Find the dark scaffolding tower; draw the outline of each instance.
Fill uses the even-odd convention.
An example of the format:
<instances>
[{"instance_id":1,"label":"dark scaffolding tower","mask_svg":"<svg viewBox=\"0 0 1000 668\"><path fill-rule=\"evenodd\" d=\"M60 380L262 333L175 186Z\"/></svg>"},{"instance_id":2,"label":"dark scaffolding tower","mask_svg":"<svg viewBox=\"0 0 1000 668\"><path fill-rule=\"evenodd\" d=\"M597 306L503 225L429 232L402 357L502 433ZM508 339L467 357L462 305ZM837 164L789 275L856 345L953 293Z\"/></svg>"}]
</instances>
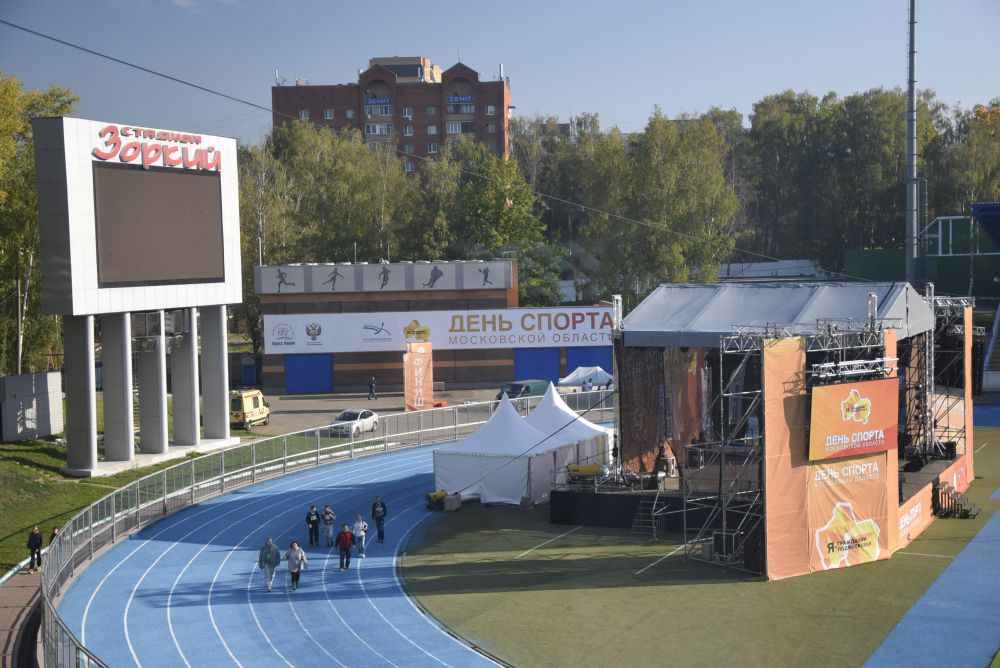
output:
<instances>
[{"instance_id":1,"label":"dark scaffolding tower","mask_svg":"<svg viewBox=\"0 0 1000 668\"><path fill-rule=\"evenodd\" d=\"M965 443L967 448L965 412L973 407L965 405L965 383L972 380L965 378L966 358L965 336L975 336L976 331L965 333L965 308L974 306L974 297L949 297L935 296L931 283L927 288L927 300L935 315L935 326L931 333L930 348L933 352L927 358L929 384L927 401L930 416L923 445L924 454L933 457L955 458L958 443Z\"/></svg>"}]
</instances>

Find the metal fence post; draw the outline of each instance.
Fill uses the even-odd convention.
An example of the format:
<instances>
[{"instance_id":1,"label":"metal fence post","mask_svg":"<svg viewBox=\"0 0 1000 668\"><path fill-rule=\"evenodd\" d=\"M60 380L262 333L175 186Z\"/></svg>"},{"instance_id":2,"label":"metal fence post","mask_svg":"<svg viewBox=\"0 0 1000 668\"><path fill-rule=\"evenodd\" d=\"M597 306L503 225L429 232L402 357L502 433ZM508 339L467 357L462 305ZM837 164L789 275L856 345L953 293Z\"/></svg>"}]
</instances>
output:
<instances>
[{"instance_id":1,"label":"metal fence post","mask_svg":"<svg viewBox=\"0 0 1000 668\"><path fill-rule=\"evenodd\" d=\"M225 490L225 457L224 453L220 453L220 493L223 493Z\"/></svg>"},{"instance_id":2,"label":"metal fence post","mask_svg":"<svg viewBox=\"0 0 1000 668\"><path fill-rule=\"evenodd\" d=\"M283 451L283 473L287 473L287 459L288 455L287 444L287 437L283 435L282 439Z\"/></svg>"},{"instance_id":3,"label":"metal fence post","mask_svg":"<svg viewBox=\"0 0 1000 668\"><path fill-rule=\"evenodd\" d=\"M349 456L352 460L354 457L354 432L353 428L349 428Z\"/></svg>"},{"instance_id":4,"label":"metal fence post","mask_svg":"<svg viewBox=\"0 0 1000 668\"><path fill-rule=\"evenodd\" d=\"M89 538L88 540L89 544L90 560L93 560L94 548L94 529L93 504L88 509Z\"/></svg>"},{"instance_id":5,"label":"metal fence post","mask_svg":"<svg viewBox=\"0 0 1000 668\"><path fill-rule=\"evenodd\" d=\"M321 443L320 432L318 428L315 433L316 449L316 466L319 466L320 462L320 457Z\"/></svg>"},{"instance_id":6,"label":"metal fence post","mask_svg":"<svg viewBox=\"0 0 1000 668\"><path fill-rule=\"evenodd\" d=\"M166 515L167 509L167 480L166 473L167 469L164 469L161 476L162 480L161 498L162 504L162 513Z\"/></svg>"},{"instance_id":7,"label":"metal fence post","mask_svg":"<svg viewBox=\"0 0 1000 668\"><path fill-rule=\"evenodd\" d=\"M389 447L388 434L388 419L384 419L382 423L383 429L383 436L384 452L388 452Z\"/></svg>"},{"instance_id":8,"label":"metal fence post","mask_svg":"<svg viewBox=\"0 0 1000 668\"><path fill-rule=\"evenodd\" d=\"M250 443L251 463L251 478L252 482L256 482L256 443Z\"/></svg>"},{"instance_id":9,"label":"metal fence post","mask_svg":"<svg viewBox=\"0 0 1000 668\"><path fill-rule=\"evenodd\" d=\"M454 436L453 440L458 440L459 428L459 415L457 407L453 407L452 411L454 418Z\"/></svg>"},{"instance_id":10,"label":"metal fence post","mask_svg":"<svg viewBox=\"0 0 1000 668\"><path fill-rule=\"evenodd\" d=\"M190 503L193 504L195 503L195 495L196 479L195 462L193 459L190 464L190 475L191 479L190 488Z\"/></svg>"},{"instance_id":11,"label":"metal fence post","mask_svg":"<svg viewBox=\"0 0 1000 668\"><path fill-rule=\"evenodd\" d=\"M418 419L418 428L417 432L418 440L418 445L423 445L423 411L418 411L417 415Z\"/></svg>"},{"instance_id":12,"label":"metal fence post","mask_svg":"<svg viewBox=\"0 0 1000 668\"><path fill-rule=\"evenodd\" d=\"M116 511L116 502L117 492L111 494L111 508L112 530L112 543L114 543L116 539L116 528L117 524Z\"/></svg>"}]
</instances>

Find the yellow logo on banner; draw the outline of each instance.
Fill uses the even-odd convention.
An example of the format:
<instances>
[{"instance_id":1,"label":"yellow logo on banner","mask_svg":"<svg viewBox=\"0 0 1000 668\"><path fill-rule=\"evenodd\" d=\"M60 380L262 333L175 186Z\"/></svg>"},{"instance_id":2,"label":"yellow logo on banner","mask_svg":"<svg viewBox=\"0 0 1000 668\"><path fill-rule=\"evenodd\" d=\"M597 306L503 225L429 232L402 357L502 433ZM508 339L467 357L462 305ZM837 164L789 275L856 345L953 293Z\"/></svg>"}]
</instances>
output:
<instances>
[{"instance_id":1,"label":"yellow logo on banner","mask_svg":"<svg viewBox=\"0 0 1000 668\"><path fill-rule=\"evenodd\" d=\"M406 340L415 340L419 342L428 342L430 335L430 326L422 325L416 320L410 320L412 321L403 328L403 333Z\"/></svg>"},{"instance_id":2,"label":"yellow logo on banner","mask_svg":"<svg viewBox=\"0 0 1000 668\"><path fill-rule=\"evenodd\" d=\"M873 519L858 520L850 502L838 502L834 507L829 522L815 532L815 544L824 570L866 563L876 560L879 555L879 528L877 522Z\"/></svg>"},{"instance_id":3,"label":"yellow logo on banner","mask_svg":"<svg viewBox=\"0 0 1000 668\"><path fill-rule=\"evenodd\" d=\"M853 421L867 424L871 413L871 400L868 398L862 398L857 388L851 390L847 398L841 404L842 419L845 421Z\"/></svg>"}]
</instances>

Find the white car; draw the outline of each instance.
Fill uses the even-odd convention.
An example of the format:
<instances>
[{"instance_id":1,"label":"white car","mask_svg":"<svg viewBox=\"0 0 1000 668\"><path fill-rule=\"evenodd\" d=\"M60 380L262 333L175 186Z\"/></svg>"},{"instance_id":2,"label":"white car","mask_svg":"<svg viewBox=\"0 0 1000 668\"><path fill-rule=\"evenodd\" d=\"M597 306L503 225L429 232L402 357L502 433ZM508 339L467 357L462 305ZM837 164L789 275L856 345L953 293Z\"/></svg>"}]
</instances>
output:
<instances>
[{"instance_id":1,"label":"white car","mask_svg":"<svg viewBox=\"0 0 1000 668\"><path fill-rule=\"evenodd\" d=\"M378 414L370 410L364 409L346 409L339 414L329 428L331 436L341 437L358 436L363 432L375 432L378 427Z\"/></svg>"}]
</instances>

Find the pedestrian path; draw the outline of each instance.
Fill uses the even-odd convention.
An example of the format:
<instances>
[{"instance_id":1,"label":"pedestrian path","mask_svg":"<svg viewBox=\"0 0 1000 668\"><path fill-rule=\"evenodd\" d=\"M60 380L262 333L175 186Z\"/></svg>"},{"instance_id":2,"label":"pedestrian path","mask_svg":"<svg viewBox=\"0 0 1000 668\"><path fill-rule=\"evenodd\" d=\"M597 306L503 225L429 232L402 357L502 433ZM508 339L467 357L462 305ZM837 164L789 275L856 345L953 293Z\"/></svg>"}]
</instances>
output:
<instances>
[{"instance_id":1,"label":"pedestrian path","mask_svg":"<svg viewBox=\"0 0 1000 668\"><path fill-rule=\"evenodd\" d=\"M303 666L316 664L346 666L483 666L495 664L443 630L410 601L397 578L397 553L409 533L428 517L423 495L433 487L432 448L421 448L328 465L236 491L179 512L143 530L102 555L78 577L60 603L60 614L85 645L112 666ZM388 506L385 544L369 543L366 559L353 558L349 572L339 572L338 550L308 546L305 515L310 505L332 504L341 524L360 514L370 519L371 503L380 494ZM267 592L257 562L258 550L269 535L284 553L293 538L305 546L309 561L297 591L291 591L287 568L280 566L272 592Z\"/></svg>"},{"instance_id":2,"label":"pedestrian path","mask_svg":"<svg viewBox=\"0 0 1000 668\"><path fill-rule=\"evenodd\" d=\"M16 658L18 635L22 625L26 623L40 597L39 590L40 574L23 571L13 575L0 588L0 667L7 668L17 665Z\"/></svg>"}]
</instances>

